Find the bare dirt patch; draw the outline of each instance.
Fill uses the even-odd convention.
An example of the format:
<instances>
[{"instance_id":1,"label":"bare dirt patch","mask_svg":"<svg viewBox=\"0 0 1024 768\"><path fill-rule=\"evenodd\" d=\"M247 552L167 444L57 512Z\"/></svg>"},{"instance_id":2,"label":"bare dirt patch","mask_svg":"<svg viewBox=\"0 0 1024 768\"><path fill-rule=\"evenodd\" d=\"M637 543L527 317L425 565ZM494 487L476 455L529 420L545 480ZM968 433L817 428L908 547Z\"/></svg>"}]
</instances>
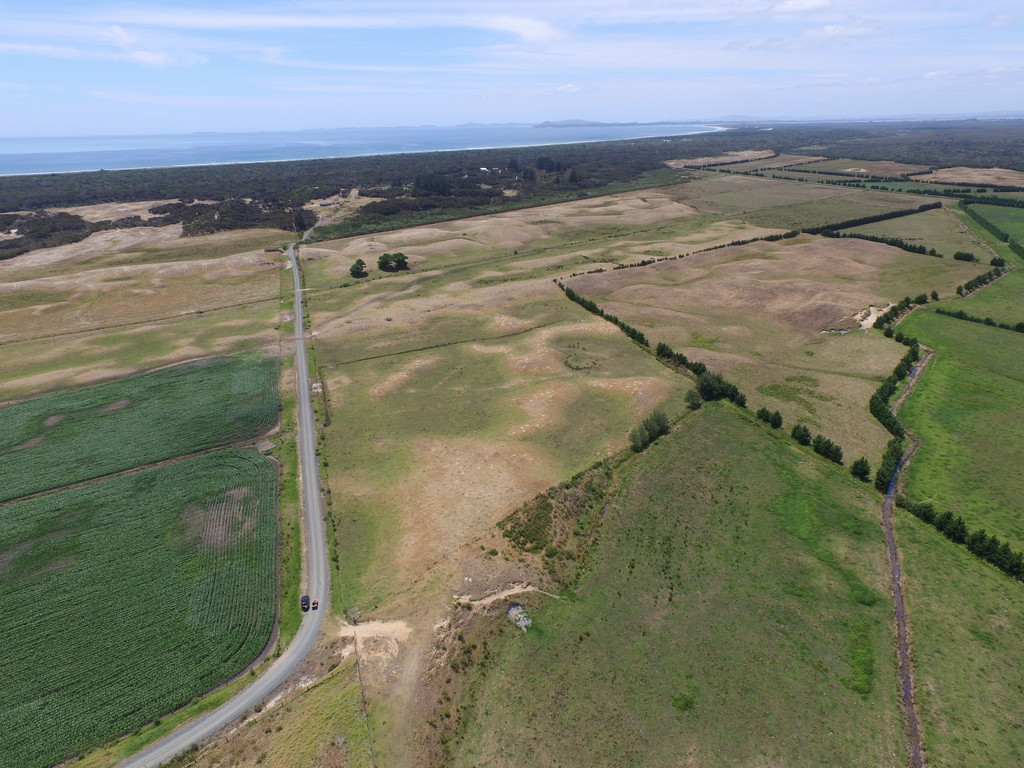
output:
<instances>
[{"instance_id":1,"label":"bare dirt patch","mask_svg":"<svg viewBox=\"0 0 1024 768\"><path fill-rule=\"evenodd\" d=\"M379 399L394 394L417 373L436 366L441 358L435 355L420 358L410 361L405 367L389 376L383 381L371 388L369 393L372 398Z\"/></svg>"},{"instance_id":2,"label":"bare dirt patch","mask_svg":"<svg viewBox=\"0 0 1024 768\"><path fill-rule=\"evenodd\" d=\"M187 538L202 549L209 551L221 551L236 544L247 531L256 523L251 516L246 515L242 501L250 493L249 487L239 487L225 492L224 497L220 502L208 507L192 505L183 510L181 517L184 524Z\"/></svg>"},{"instance_id":3,"label":"bare dirt patch","mask_svg":"<svg viewBox=\"0 0 1024 768\"><path fill-rule=\"evenodd\" d=\"M111 403L99 409L103 413L110 413L122 410L130 405L130 400L126 398Z\"/></svg>"},{"instance_id":4,"label":"bare dirt patch","mask_svg":"<svg viewBox=\"0 0 1024 768\"><path fill-rule=\"evenodd\" d=\"M97 222L115 220L132 216L137 216L146 221L158 214L150 213L150 208L160 205L177 202L176 199L134 202L118 202L50 209L50 212L64 212L78 216L89 222Z\"/></svg>"},{"instance_id":5,"label":"bare dirt patch","mask_svg":"<svg viewBox=\"0 0 1024 768\"><path fill-rule=\"evenodd\" d=\"M29 439L20 444L11 447L8 451L20 451L34 447L42 443L45 439L46 435L40 435Z\"/></svg>"},{"instance_id":6,"label":"bare dirt patch","mask_svg":"<svg viewBox=\"0 0 1024 768\"><path fill-rule=\"evenodd\" d=\"M48 417L44 420L44 427L50 427L54 426L59 423L66 418L66 414L55 414Z\"/></svg>"},{"instance_id":7,"label":"bare dirt patch","mask_svg":"<svg viewBox=\"0 0 1024 768\"><path fill-rule=\"evenodd\" d=\"M678 168L701 166L771 158L777 154L772 150L741 150L723 153L722 155L665 161L669 167Z\"/></svg>"}]
</instances>

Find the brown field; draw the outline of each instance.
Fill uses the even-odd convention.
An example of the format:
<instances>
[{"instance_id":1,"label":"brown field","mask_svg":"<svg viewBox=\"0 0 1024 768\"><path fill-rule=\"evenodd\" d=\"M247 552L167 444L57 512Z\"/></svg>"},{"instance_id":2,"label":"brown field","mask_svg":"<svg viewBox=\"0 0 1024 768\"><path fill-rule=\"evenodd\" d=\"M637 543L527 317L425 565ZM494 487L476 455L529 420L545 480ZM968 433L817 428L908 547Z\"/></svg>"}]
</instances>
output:
<instances>
[{"instance_id":1,"label":"brown field","mask_svg":"<svg viewBox=\"0 0 1024 768\"><path fill-rule=\"evenodd\" d=\"M926 181L935 181L956 183L1001 185L1010 186L1024 186L1024 173L1012 170L999 168L990 168L986 169L963 167L952 167L937 170L931 173L921 173L914 176L915 180Z\"/></svg>"},{"instance_id":2,"label":"brown field","mask_svg":"<svg viewBox=\"0 0 1024 768\"><path fill-rule=\"evenodd\" d=\"M823 156L780 154L776 156L758 160L752 160L748 162L731 164L726 170L730 172L749 170L762 170L777 169L814 162L825 159Z\"/></svg>"},{"instance_id":3,"label":"brown field","mask_svg":"<svg viewBox=\"0 0 1024 768\"><path fill-rule=\"evenodd\" d=\"M180 238L180 226L104 231L81 243L35 251L0 263L0 355L4 360L0 399L9 399L58 388L93 383L197 357L278 344L283 256L263 252L264 243L281 242L288 234L273 230L236 231L195 238Z\"/></svg>"},{"instance_id":4,"label":"brown field","mask_svg":"<svg viewBox=\"0 0 1024 768\"><path fill-rule=\"evenodd\" d=\"M64 212L79 216L88 222L96 222L114 220L131 216L138 216L144 220L151 218L156 214L150 213L150 208L160 205L177 202L176 199L119 203L115 202L90 205L50 209L50 212Z\"/></svg>"},{"instance_id":5,"label":"brown field","mask_svg":"<svg viewBox=\"0 0 1024 768\"><path fill-rule=\"evenodd\" d=\"M922 270L939 269L928 285L947 293L979 269L951 264L934 265L938 260L863 241L801 237L791 240L721 249L636 269L577 276L566 281L573 289L644 332L652 344L660 341L728 376L747 394L750 406L781 410L788 424L798 420L817 428L842 445L850 457L878 455L889 436L864 415L867 399L903 353L901 347L859 330L858 317L872 307L882 307L906 294Z\"/></svg>"}]
</instances>

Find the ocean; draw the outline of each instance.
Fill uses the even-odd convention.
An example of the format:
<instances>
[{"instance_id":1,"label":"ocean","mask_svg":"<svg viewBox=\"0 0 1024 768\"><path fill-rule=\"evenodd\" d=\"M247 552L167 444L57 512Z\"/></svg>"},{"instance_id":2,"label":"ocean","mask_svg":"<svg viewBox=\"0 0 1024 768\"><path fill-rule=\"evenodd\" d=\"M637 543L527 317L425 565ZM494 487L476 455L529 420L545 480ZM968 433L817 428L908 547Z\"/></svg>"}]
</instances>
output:
<instances>
[{"instance_id":1,"label":"ocean","mask_svg":"<svg viewBox=\"0 0 1024 768\"><path fill-rule=\"evenodd\" d=\"M375 128L347 128L278 132L228 133L197 133L181 135L0 138L0 175L28 174L279 161L467 149L544 146L558 144L685 135L719 130L715 126L668 124L630 125L568 125L542 126L511 124L476 124L446 127L430 126Z\"/></svg>"}]
</instances>

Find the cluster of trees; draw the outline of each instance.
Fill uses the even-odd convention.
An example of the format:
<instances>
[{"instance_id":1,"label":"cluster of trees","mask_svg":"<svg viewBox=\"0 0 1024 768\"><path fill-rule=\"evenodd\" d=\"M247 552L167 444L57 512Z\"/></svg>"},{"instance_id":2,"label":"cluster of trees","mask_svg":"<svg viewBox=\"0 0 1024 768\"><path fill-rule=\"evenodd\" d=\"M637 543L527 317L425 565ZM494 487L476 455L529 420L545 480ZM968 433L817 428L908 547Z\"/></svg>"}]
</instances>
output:
<instances>
[{"instance_id":1,"label":"cluster of trees","mask_svg":"<svg viewBox=\"0 0 1024 768\"><path fill-rule=\"evenodd\" d=\"M990 317L982 318L978 316L971 315L962 310L947 310L940 307L935 309L935 313L958 319L1012 331L1020 333L1024 333L1024 320L1013 325L1006 323L997 322Z\"/></svg>"},{"instance_id":2,"label":"cluster of trees","mask_svg":"<svg viewBox=\"0 0 1024 768\"><path fill-rule=\"evenodd\" d=\"M978 261L978 260L974 253L970 252L962 251L957 251L953 257L956 260L964 261L973 263Z\"/></svg>"},{"instance_id":3,"label":"cluster of trees","mask_svg":"<svg viewBox=\"0 0 1024 768\"><path fill-rule=\"evenodd\" d=\"M829 231L841 230L901 217L941 207L942 202L934 202L924 204L916 208L903 209L850 219L840 222L809 228L802 230L808 234L823 234Z\"/></svg>"},{"instance_id":4,"label":"cluster of trees","mask_svg":"<svg viewBox=\"0 0 1024 768\"><path fill-rule=\"evenodd\" d=\"M704 401L713 401L727 399L742 408L746 407L746 397L735 385L729 382L720 374L706 370L698 376L697 390Z\"/></svg>"},{"instance_id":5,"label":"cluster of trees","mask_svg":"<svg viewBox=\"0 0 1024 768\"><path fill-rule=\"evenodd\" d=\"M659 437L667 434L670 430L670 424L667 416L661 410L656 410L643 419L629 434L629 440L632 450L638 453L642 451Z\"/></svg>"},{"instance_id":6,"label":"cluster of trees","mask_svg":"<svg viewBox=\"0 0 1024 768\"><path fill-rule=\"evenodd\" d=\"M830 460L839 465L843 465L843 452L840 446L820 434L816 434L811 442L811 446L814 452Z\"/></svg>"},{"instance_id":7,"label":"cluster of trees","mask_svg":"<svg viewBox=\"0 0 1024 768\"><path fill-rule=\"evenodd\" d=\"M557 281L555 282L563 291L568 298L592 313L618 326L627 336L640 345L645 347L649 346L646 336L640 331L621 320L617 316L607 313L594 302L581 296L572 289Z\"/></svg>"},{"instance_id":8,"label":"cluster of trees","mask_svg":"<svg viewBox=\"0 0 1024 768\"><path fill-rule=\"evenodd\" d=\"M904 337L900 341L910 347L907 352L889 375L872 395L869 401L869 411L894 437L901 438L905 437L905 432L899 420L891 411L890 402L900 383L910 374L920 357L920 347L917 339Z\"/></svg>"},{"instance_id":9,"label":"cluster of trees","mask_svg":"<svg viewBox=\"0 0 1024 768\"><path fill-rule=\"evenodd\" d=\"M1019 580L1024 579L1024 553L1018 550L1013 550L1007 542L1003 542L996 535L989 535L983 528L971 532L962 517L949 512L937 513L931 503L914 503L899 495L896 500L897 505L905 509L918 518L931 525L953 542L964 545L971 553L995 566L1012 578Z\"/></svg>"},{"instance_id":10,"label":"cluster of trees","mask_svg":"<svg viewBox=\"0 0 1024 768\"><path fill-rule=\"evenodd\" d=\"M175 223L182 223L184 236L209 234L220 231L251 228L274 228L297 232L304 231L313 227L317 222L316 214L303 208L290 206L277 200L269 201L250 199L231 198L220 202L205 203L181 201L154 206L149 212L157 215L145 223L150 226L159 226Z\"/></svg>"},{"instance_id":11,"label":"cluster of trees","mask_svg":"<svg viewBox=\"0 0 1024 768\"><path fill-rule=\"evenodd\" d=\"M379 256L377 262L378 268L383 271L395 271L408 269L407 257L400 251L395 253L384 253Z\"/></svg>"},{"instance_id":12,"label":"cluster of trees","mask_svg":"<svg viewBox=\"0 0 1024 768\"><path fill-rule=\"evenodd\" d=\"M659 342L655 349L655 353L658 358L679 367L683 367L687 369L695 375L700 376L708 370L706 365L700 362L689 360L684 354L674 352L670 346L663 342Z\"/></svg>"},{"instance_id":13,"label":"cluster of trees","mask_svg":"<svg viewBox=\"0 0 1024 768\"><path fill-rule=\"evenodd\" d=\"M958 296L964 296L985 285L991 282L1003 274L1005 268L997 267L987 272L976 276L961 286L956 287Z\"/></svg>"},{"instance_id":14,"label":"cluster of trees","mask_svg":"<svg viewBox=\"0 0 1024 768\"><path fill-rule=\"evenodd\" d=\"M761 407L756 413L757 418L766 423L770 424L771 427L778 429L782 427L783 423L783 418L781 414L778 410L774 411L770 411L765 407Z\"/></svg>"},{"instance_id":15,"label":"cluster of trees","mask_svg":"<svg viewBox=\"0 0 1024 768\"><path fill-rule=\"evenodd\" d=\"M821 434L813 435L806 425L798 424L792 428L791 436L799 445L809 446L818 454L840 465L843 463L843 453L841 447Z\"/></svg>"},{"instance_id":16,"label":"cluster of trees","mask_svg":"<svg viewBox=\"0 0 1024 768\"><path fill-rule=\"evenodd\" d=\"M8 259L38 248L53 247L81 241L94 232L111 227L111 222L105 222L101 225L91 224L78 216L62 212L53 214L44 213L12 214L0 214L0 232L5 233L15 232L17 236L9 239L0 239L0 260Z\"/></svg>"},{"instance_id":17,"label":"cluster of trees","mask_svg":"<svg viewBox=\"0 0 1024 768\"><path fill-rule=\"evenodd\" d=\"M905 450L904 439L900 436L894 436L887 444L878 469L876 473L874 483L877 490L884 494L888 492L895 481L895 477ZM902 424L899 431L903 431Z\"/></svg>"}]
</instances>

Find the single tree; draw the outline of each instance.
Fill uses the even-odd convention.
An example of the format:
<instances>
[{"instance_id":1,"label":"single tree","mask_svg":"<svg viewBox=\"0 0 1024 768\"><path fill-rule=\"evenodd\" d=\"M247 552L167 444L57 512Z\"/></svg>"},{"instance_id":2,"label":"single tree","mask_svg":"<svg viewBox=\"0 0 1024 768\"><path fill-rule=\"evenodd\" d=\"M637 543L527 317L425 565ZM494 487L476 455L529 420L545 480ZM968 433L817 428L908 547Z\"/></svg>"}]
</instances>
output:
<instances>
[{"instance_id":1,"label":"single tree","mask_svg":"<svg viewBox=\"0 0 1024 768\"><path fill-rule=\"evenodd\" d=\"M851 468L851 474L856 478L867 483L869 481L871 473L871 468L869 462L865 457L861 457L852 463Z\"/></svg>"},{"instance_id":2,"label":"single tree","mask_svg":"<svg viewBox=\"0 0 1024 768\"><path fill-rule=\"evenodd\" d=\"M775 429L781 428L783 424L783 418L780 412L776 410L769 415L768 423Z\"/></svg>"},{"instance_id":3,"label":"single tree","mask_svg":"<svg viewBox=\"0 0 1024 768\"><path fill-rule=\"evenodd\" d=\"M696 388L691 388L683 397L688 408L695 411L701 408L703 403L703 399Z\"/></svg>"},{"instance_id":4,"label":"single tree","mask_svg":"<svg viewBox=\"0 0 1024 768\"><path fill-rule=\"evenodd\" d=\"M361 258L355 261L351 266L349 271L350 271L351 276L357 278L365 276L365 270L366 264Z\"/></svg>"},{"instance_id":5,"label":"single tree","mask_svg":"<svg viewBox=\"0 0 1024 768\"><path fill-rule=\"evenodd\" d=\"M811 444L812 438L809 428L803 425L798 424L793 427L791 435L799 444L807 446Z\"/></svg>"},{"instance_id":6,"label":"single tree","mask_svg":"<svg viewBox=\"0 0 1024 768\"><path fill-rule=\"evenodd\" d=\"M938 301L940 297L938 292L936 291L938 290L932 290L930 296L931 294L931 299L934 301Z\"/></svg>"}]
</instances>

